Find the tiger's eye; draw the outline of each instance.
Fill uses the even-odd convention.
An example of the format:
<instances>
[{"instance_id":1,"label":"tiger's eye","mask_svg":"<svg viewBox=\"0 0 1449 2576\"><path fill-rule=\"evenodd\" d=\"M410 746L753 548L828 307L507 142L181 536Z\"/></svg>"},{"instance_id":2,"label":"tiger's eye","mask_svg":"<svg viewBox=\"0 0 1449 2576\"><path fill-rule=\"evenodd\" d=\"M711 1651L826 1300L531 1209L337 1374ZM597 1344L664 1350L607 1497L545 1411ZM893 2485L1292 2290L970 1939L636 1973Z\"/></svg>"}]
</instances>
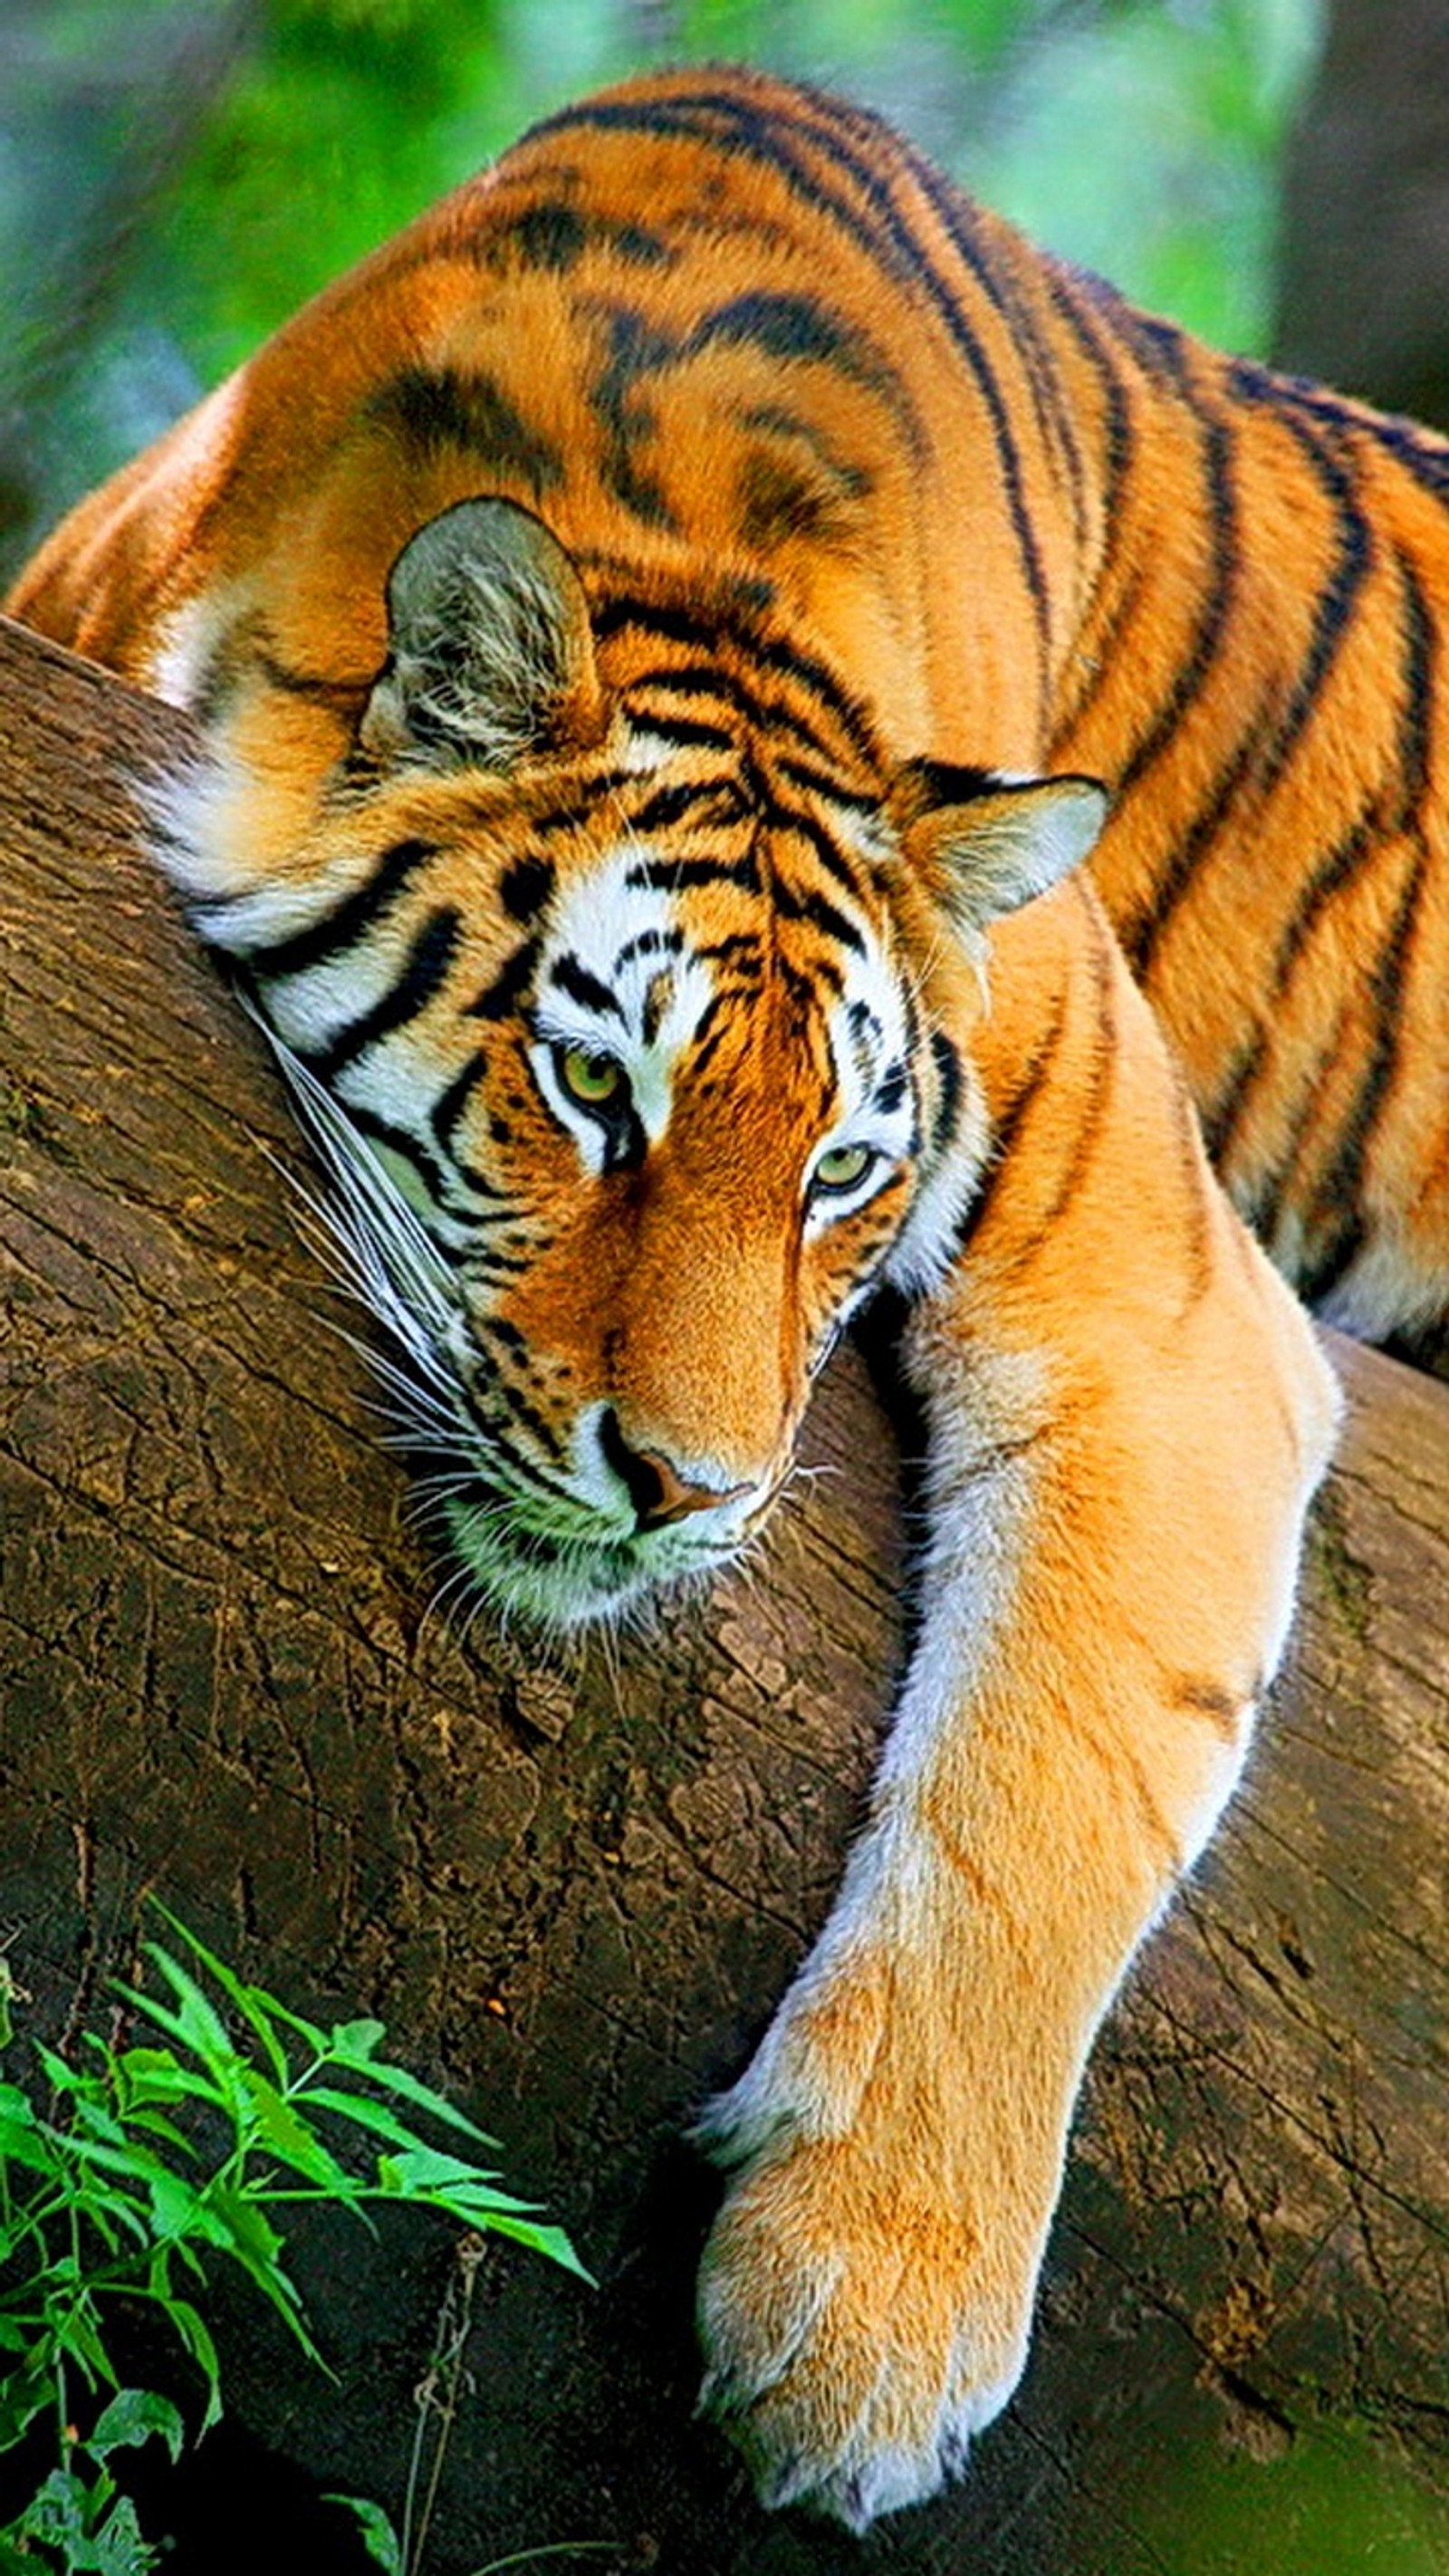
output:
<instances>
[{"instance_id":1,"label":"tiger's eye","mask_svg":"<svg viewBox=\"0 0 1449 2576\"><path fill-rule=\"evenodd\" d=\"M590 1108L606 1106L620 1097L625 1081L623 1070L613 1058L603 1054L592 1055L579 1048L568 1048L561 1051L558 1061L560 1078L565 1089L580 1105Z\"/></svg>"},{"instance_id":2,"label":"tiger's eye","mask_svg":"<svg viewBox=\"0 0 1449 2576\"><path fill-rule=\"evenodd\" d=\"M876 1159L874 1150L862 1145L842 1145L830 1149L820 1157L813 1174L813 1186L829 1192L844 1192L854 1187L865 1175Z\"/></svg>"}]
</instances>

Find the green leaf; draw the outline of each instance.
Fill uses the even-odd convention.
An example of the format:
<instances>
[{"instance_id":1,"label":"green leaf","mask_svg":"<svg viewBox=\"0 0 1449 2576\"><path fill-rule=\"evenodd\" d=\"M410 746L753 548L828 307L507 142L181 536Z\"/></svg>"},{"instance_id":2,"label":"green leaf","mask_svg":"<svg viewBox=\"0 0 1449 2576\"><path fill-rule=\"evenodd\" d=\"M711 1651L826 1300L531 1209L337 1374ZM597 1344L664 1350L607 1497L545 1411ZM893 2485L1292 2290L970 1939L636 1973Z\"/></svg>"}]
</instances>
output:
<instances>
[{"instance_id":1,"label":"green leaf","mask_svg":"<svg viewBox=\"0 0 1449 2576\"><path fill-rule=\"evenodd\" d=\"M63 2167L63 2145L39 2122L27 2097L15 2088L0 2085L0 2162L9 2160L35 2172L58 2176Z\"/></svg>"},{"instance_id":2,"label":"green leaf","mask_svg":"<svg viewBox=\"0 0 1449 2576\"><path fill-rule=\"evenodd\" d=\"M264 1990L255 1988L250 1991L276 2023L295 2032L305 2040L309 2049L314 2057L321 2058L327 2054L328 2043L327 2036L318 2025L282 2004L278 1998Z\"/></svg>"},{"instance_id":3,"label":"green leaf","mask_svg":"<svg viewBox=\"0 0 1449 2576\"><path fill-rule=\"evenodd\" d=\"M33 2130L37 2125L35 2112L27 2094L18 2086L0 2081L0 2122L13 2121L18 2128Z\"/></svg>"},{"instance_id":4,"label":"green leaf","mask_svg":"<svg viewBox=\"0 0 1449 2576\"><path fill-rule=\"evenodd\" d=\"M138 2046L122 2053L114 2063L117 2086L123 2116L132 2117L156 2103L198 2100L211 2105L229 2106L230 2094L208 2076L178 2062L170 2050Z\"/></svg>"},{"instance_id":5,"label":"green leaf","mask_svg":"<svg viewBox=\"0 0 1449 2576\"><path fill-rule=\"evenodd\" d=\"M174 2466L186 2441L184 2421L176 2405L161 2393L148 2389L122 2388L104 2408L86 2442L86 2449L96 2459L103 2459L116 2447L138 2447L157 2434L164 2440Z\"/></svg>"},{"instance_id":6,"label":"green leaf","mask_svg":"<svg viewBox=\"0 0 1449 2576\"><path fill-rule=\"evenodd\" d=\"M311 2180L340 2193L346 2193L347 2178L328 2149L270 2081L253 2068L239 2069L239 2083L257 2133L282 2161Z\"/></svg>"},{"instance_id":7,"label":"green leaf","mask_svg":"<svg viewBox=\"0 0 1449 2576\"><path fill-rule=\"evenodd\" d=\"M37 2059L53 2092L68 2096L94 2089L94 2079L72 2066L38 2037L33 2043Z\"/></svg>"},{"instance_id":8,"label":"green leaf","mask_svg":"<svg viewBox=\"0 0 1449 2576\"><path fill-rule=\"evenodd\" d=\"M386 2025L377 2019L358 2019L348 2023L333 2025L326 2042L328 2055L354 2068L370 2062L386 2035Z\"/></svg>"},{"instance_id":9,"label":"green leaf","mask_svg":"<svg viewBox=\"0 0 1449 2576\"><path fill-rule=\"evenodd\" d=\"M89 2385L103 2382L113 2387L118 2384L119 2374L106 2348L91 2300L83 2299L63 2317L55 2321L52 2330L57 2348L76 2362Z\"/></svg>"},{"instance_id":10,"label":"green leaf","mask_svg":"<svg viewBox=\"0 0 1449 2576\"><path fill-rule=\"evenodd\" d=\"M196 2155L194 2144L178 2129L175 2123L158 2110L132 2110L127 2113L127 2125L174 2148L178 2153L194 2160Z\"/></svg>"},{"instance_id":11,"label":"green leaf","mask_svg":"<svg viewBox=\"0 0 1449 2576\"><path fill-rule=\"evenodd\" d=\"M209 2328L194 2304L167 2292L160 2300L171 2326L188 2353L203 2373L208 2390L198 2437L210 2429L222 2415L220 2367L219 2358Z\"/></svg>"},{"instance_id":12,"label":"green leaf","mask_svg":"<svg viewBox=\"0 0 1449 2576\"><path fill-rule=\"evenodd\" d=\"M402 2148L411 2148L422 2143L415 2132L385 2103L323 2085L310 2085L296 2098L308 2105L330 2110L337 2116Z\"/></svg>"},{"instance_id":13,"label":"green leaf","mask_svg":"<svg viewBox=\"0 0 1449 2576\"><path fill-rule=\"evenodd\" d=\"M589 2287L597 2287L596 2279L582 2262L565 2232L551 2223L497 2214L473 2213L462 2204L455 2206L450 2196L436 2204L454 2215L503 2236L556 2263Z\"/></svg>"},{"instance_id":14,"label":"green leaf","mask_svg":"<svg viewBox=\"0 0 1449 2576\"><path fill-rule=\"evenodd\" d=\"M201 2189L161 2164L149 2179L150 2215L155 2236L163 2240L180 2239L189 2231L202 2196Z\"/></svg>"},{"instance_id":15,"label":"green leaf","mask_svg":"<svg viewBox=\"0 0 1449 2576\"><path fill-rule=\"evenodd\" d=\"M146 2541L141 2531L136 2508L130 2497L121 2495L96 2537L94 2557L87 2562L96 2572L96 2576L143 2576L158 2565L161 2552Z\"/></svg>"},{"instance_id":16,"label":"green leaf","mask_svg":"<svg viewBox=\"0 0 1449 2576\"><path fill-rule=\"evenodd\" d=\"M395 2157L378 2157L378 2175L383 2190L407 2196L420 2192L463 2185L487 2194L492 2188L492 2179L474 2164L419 2143ZM498 2206L520 2209L529 2205L500 2196Z\"/></svg>"},{"instance_id":17,"label":"green leaf","mask_svg":"<svg viewBox=\"0 0 1449 2576\"><path fill-rule=\"evenodd\" d=\"M74 2467L57 2465L39 2485L19 2521L23 2537L33 2537L52 2545L85 2544L90 2514L92 2490ZM82 2568L94 2563L89 2556L67 2556L67 2566Z\"/></svg>"},{"instance_id":18,"label":"green leaf","mask_svg":"<svg viewBox=\"0 0 1449 2576\"><path fill-rule=\"evenodd\" d=\"M471 2165L428 2148L416 2148L396 2157L378 2157L379 2185L384 2194L418 2206L431 2207L473 2226L509 2237L556 2262L592 2286L592 2279L562 2230L532 2215L533 2205L497 2189L490 2178Z\"/></svg>"},{"instance_id":19,"label":"green leaf","mask_svg":"<svg viewBox=\"0 0 1449 2576\"><path fill-rule=\"evenodd\" d=\"M389 2517L383 2508L372 2500L339 2493L327 2493L322 2500L348 2510L356 2519L362 2543L369 2557L385 2571L385 2576L404 2576L404 2564L400 2542Z\"/></svg>"},{"instance_id":20,"label":"green leaf","mask_svg":"<svg viewBox=\"0 0 1449 2576\"><path fill-rule=\"evenodd\" d=\"M216 2178L195 2196L187 2230L239 2259L265 2268L275 2265L283 2240L248 2193L231 2181Z\"/></svg>"},{"instance_id":21,"label":"green leaf","mask_svg":"<svg viewBox=\"0 0 1449 2576\"><path fill-rule=\"evenodd\" d=\"M363 2073L384 2090L426 2112L434 2118L492 2149L497 2144L451 2103L409 2073L368 2053L362 2054L333 2045L328 2052L333 2062L353 2072ZM349 2025L332 2035L335 2042L360 2025Z\"/></svg>"},{"instance_id":22,"label":"green leaf","mask_svg":"<svg viewBox=\"0 0 1449 2576\"><path fill-rule=\"evenodd\" d=\"M93 2167L104 2173L125 2177L140 2191L160 2175L169 2175L170 2169L159 2156L139 2142L128 2139L122 2130L120 2145L95 2137L72 2134L68 2142L70 2153L84 2165ZM107 2198L113 2203L117 2195L111 2194Z\"/></svg>"},{"instance_id":23,"label":"green leaf","mask_svg":"<svg viewBox=\"0 0 1449 2576\"><path fill-rule=\"evenodd\" d=\"M277 2083L284 2086L288 2079L288 2061L274 2024L278 2015L272 2000L262 1988L247 1984L166 1908L158 1903L156 1908L170 1929L204 1966L261 2043ZM158 1956L167 1956L156 1944Z\"/></svg>"},{"instance_id":24,"label":"green leaf","mask_svg":"<svg viewBox=\"0 0 1449 2576\"><path fill-rule=\"evenodd\" d=\"M147 1942L146 1953L178 1999L178 2023L188 2045L218 2079L232 2070L238 2053L222 2019L198 1982L160 1943Z\"/></svg>"},{"instance_id":25,"label":"green leaf","mask_svg":"<svg viewBox=\"0 0 1449 2576\"><path fill-rule=\"evenodd\" d=\"M53 2409L55 2393L51 2353L48 2347L48 2338L41 2338L30 2362L20 2364L0 2378L0 2452L12 2448L35 2420Z\"/></svg>"}]
</instances>

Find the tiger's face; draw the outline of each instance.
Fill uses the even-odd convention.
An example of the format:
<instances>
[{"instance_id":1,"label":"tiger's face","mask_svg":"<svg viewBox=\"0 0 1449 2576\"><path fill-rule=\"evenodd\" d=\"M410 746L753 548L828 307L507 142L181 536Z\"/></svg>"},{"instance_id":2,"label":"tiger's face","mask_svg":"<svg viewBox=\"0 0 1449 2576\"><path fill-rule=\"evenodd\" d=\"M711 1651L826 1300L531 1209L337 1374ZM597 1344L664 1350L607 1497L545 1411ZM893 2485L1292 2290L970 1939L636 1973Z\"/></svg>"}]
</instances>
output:
<instances>
[{"instance_id":1,"label":"tiger's face","mask_svg":"<svg viewBox=\"0 0 1449 2576\"><path fill-rule=\"evenodd\" d=\"M591 614L569 560L532 518L504 503L472 503L424 529L393 575L391 655L364 711L353 756L326 785L307 827L259 877L225 817L256 808L224 766L173 817L171 863L197 902L198 925L241 969L295 1079L338 1186L338 1224L357 1282L392 1331L399 1408L468 1573L494 1605L568 1625L720 1564L758 1527L786 1478L811 1380L852 1311L883 1276L919 1291L945 1267L986 1148L968 1041L981 998L974 947L987 914L1055 875L1101 807L1086 789L913 770L889 781L873 763L858 710L729 632L686 650L642 604ZM987 902L973 909L945 852L965 792ZM487 667L461 646L482 624Z\"/></svg>"}]
</instances>

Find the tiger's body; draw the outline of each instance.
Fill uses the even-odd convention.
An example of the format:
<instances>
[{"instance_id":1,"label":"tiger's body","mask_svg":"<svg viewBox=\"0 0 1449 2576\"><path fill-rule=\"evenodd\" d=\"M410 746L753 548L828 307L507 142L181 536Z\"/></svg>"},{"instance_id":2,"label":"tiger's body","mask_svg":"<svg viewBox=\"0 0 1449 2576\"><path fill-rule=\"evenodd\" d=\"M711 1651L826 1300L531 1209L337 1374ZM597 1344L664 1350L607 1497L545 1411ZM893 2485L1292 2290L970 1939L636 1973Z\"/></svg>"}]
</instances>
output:
<instances>
[{"instance_id":1,"label":"tiger's body","mask_svg":"<svg viewBox=\"0 0 1449 2576\"><path fill-rule=\"evenodd\" d=\"M919 1634L872 1805L835 1910L754 2061L708 2123L735 2176L707 2253L700 2307L712 2395L773 2501L804 2500L853 2524L932 2490L1015 2385L1084 2053L1129 1958L1229 1795L1288 1621L1303 1511L1329 1451L1335 1398L1303 1314L1213 1181L1179 1063L1229 1190L1292 1281L1355 1330L1416 1329L1449 1311L1448 449L1426 434L1208 352L1025 246L861 111L750 74L658 75L559 115L345 280L56 532L13 595L16 613L196 712L209 756L167 796L161 854L298 1068L350 1200L352 1238L416 1380L423 1432L450 1462L454 1534L485 1593L550 1620L603 1612L734 1552L780 1488L812 1376L859 1299L886 1280L909 1301L904 1351L930 1431Z\"/></svg>"}]
</instances>

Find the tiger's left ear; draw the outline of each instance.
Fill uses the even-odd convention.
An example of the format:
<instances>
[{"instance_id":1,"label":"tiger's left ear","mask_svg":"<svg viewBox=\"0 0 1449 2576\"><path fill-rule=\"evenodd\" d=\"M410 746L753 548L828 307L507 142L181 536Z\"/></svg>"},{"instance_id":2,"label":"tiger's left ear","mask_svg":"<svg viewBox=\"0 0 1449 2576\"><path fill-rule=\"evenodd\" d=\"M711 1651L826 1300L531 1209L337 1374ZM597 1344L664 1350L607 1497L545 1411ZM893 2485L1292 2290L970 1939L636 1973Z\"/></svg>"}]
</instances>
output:
<instances>
[{"instance_id":1,"label":"tiger's left ear","mask_svg":"<svg viewBox=\"0 0 1449 2576\"><path fill-rule=\"evenodd\" d=\"M534 514L503 498L489 497L462 501L423 525L397 556L386 586L390 654L362 713L358 741L375 759L443 770L470 765L505 771L530 753L597 741L605 724L587 603L578 573L566 550Z\"/></svg>"},{"instance_id":2,"label":"tiger's left ear","mask_svg":"<svg viewBox=\"0 0 1449 2576\"><path fill-rule=\"evenodd\" d=\"M886 810L904 848L946 912L968 940L979 938L992 922L1051 889L1084 860L1096 842L1108 813L1109 797L1101 782L1082 776L1015 778L992 772L920 760L904 764L893 783Z\"/></svg>"}]
</instances>

